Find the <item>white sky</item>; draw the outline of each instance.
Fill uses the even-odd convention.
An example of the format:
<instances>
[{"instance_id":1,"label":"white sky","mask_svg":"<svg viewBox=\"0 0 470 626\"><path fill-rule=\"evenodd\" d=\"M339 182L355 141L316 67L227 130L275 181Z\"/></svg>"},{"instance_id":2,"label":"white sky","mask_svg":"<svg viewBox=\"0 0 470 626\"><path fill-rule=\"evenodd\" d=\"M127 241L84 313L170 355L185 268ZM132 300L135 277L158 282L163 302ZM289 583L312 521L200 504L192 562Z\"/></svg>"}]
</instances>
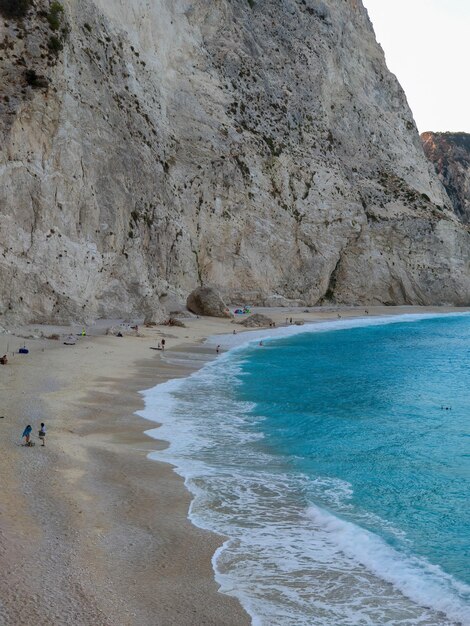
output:
<instances>
[{"instance_id":1,"label":"white sky","mask_svg":"<svg viewBox=\"0 0 470 626\"><path fill-rule=\"evenodd\" d=\"M419 131L470 131L470 0L363 0L374 26L377 38L385 52L388 67L396 75L406 94Z\"/></svg>"}]
</instances>

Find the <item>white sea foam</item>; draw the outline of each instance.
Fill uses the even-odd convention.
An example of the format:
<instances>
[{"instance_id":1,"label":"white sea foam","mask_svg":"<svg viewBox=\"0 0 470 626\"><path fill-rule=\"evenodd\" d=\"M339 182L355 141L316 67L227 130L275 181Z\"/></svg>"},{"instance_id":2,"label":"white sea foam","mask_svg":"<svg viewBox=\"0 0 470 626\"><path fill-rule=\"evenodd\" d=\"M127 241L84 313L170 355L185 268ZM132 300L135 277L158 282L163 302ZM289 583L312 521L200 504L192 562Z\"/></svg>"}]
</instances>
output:
<instances>
[{"instance_id":1,"label":"white sea foam","mask_svg":"<svg viewBox=\"0 0 470 626\"><path fill-rule=\"evenodd\" d=\"M250 344L257 343L261 340L265 341L285 338L306 333L316 333L327 332L372 326L379 326L400 323L412 323L428 319L436 319L446 317L453 317L470 316L470 312L457 312L453 313L438 313L404 314L385 316L376 316L308 322L301 326L291 325L239 333L235 334L224 334L212 336L206 340L206 344L211 345L219 344L226 349L242 348Z\"/></svg>"},{"instance_id":2,"label":"white sea foam","mask_svg":"<svg viewBox=\"0 0 470 626\"><path fill-rule=\"evenodd\" d=\"M470 607L459 598L463 596L470 597L470 587L447 574L439 567L429 563L424 559L400 554L378 536L352 523L339 518L316 506L310 506L307 513L314 523L325 532L345 555L349 556L382 579L392 584L406 596L423 606L432 608L441 612L451 619L464 624L470 624Z\"/></svg>"},{"instance_id":3,"label":"white sea foam","mask_svg":"<svg viewBox=\"0 0 470 626\"><path fill-rule=\"evenodd\" d=\"M222 592L238 597L257 625L305 626L313 624L324 626L393 624L403 626L461 624L470 625L470 609L462 599L470 590L435 566L415 557L397 552L378 536L315 505L317 492L325 505L348 514L352 492L350 483L327 477L312 478L289 471L282 462L265 451L261 436L252 426L263 417L253 413L251 404L236 400L233 391L239 382L241 354L233 358L233 351L223 355L186 379L172 380L144 392L146 408L138 414L163 426L147 431L149 435L169 442L168 449L150 454L151 458L172 463L193 495L189 516L195 525L230 537L212 558L216 577ZM249 342L308 332L317 332L377 324L414 321L438 315L406 316L387 318L367 318L360 320L341 320L308 327L291 327L250 334ZM248 340L240 335L226 335L227 343L218 337L213 341L234 347L236 354Z\"/></svg>"}]
</instances>

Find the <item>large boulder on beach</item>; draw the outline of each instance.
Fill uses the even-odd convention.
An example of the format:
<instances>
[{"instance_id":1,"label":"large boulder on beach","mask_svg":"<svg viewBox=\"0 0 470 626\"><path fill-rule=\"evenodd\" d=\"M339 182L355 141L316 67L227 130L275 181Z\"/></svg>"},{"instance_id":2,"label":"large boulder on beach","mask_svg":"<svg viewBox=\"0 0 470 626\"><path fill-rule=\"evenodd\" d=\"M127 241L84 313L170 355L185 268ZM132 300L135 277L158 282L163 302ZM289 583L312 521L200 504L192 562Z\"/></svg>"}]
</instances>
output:
<instances>
[{"instance_id":1,"label":"large boulder on beach","mask_svg":"<svg viewBox=\"0 0 470 626\"><path fill-rule=\"evenodd\" d=\"M231 317L230 311L220 295L214 288L208 287L198 287L190 293L187 299L186 305L189 311L198 315L217 317Z\"/></svg>"},{"instance_id":2,"label":"large boulder on beach","mask_svg":"<svg viewBox=\"0 0 470 626\"><path fill-rule=\"evenodd\" d=\"M248 328L262 327L269 326L273 324L273 320L266 316L262 314L256 313L243 320L240 324Z\"/></svg>"}]
</instances>

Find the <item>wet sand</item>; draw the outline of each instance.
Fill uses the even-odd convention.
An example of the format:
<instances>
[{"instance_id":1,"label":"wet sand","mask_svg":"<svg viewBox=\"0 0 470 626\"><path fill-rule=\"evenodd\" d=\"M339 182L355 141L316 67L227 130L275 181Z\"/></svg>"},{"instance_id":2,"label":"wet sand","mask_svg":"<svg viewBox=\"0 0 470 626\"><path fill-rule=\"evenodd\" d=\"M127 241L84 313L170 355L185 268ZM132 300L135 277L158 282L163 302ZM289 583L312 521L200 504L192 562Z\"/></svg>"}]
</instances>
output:
<instances>
[{"instance_id":1,"label":"wet sand","mask_svg":"<svg viewBox=\"0 0 470 626\"><path fill-rule=\"evenodd\" d=\"M2 400L0 426L0 626L105 625L245 625L251 621L237 600L217 591L210 559L224 538L193 527L187 519L190 497L172 467L146 459L148 453L166 444L144 436L144 431L156 425L134 415L144 405L138 391L175 377L184 376L207 359L215 357L214 348L201 346L204 336L243 330L227 320L193 318L185 320L186 328L163 327L139 328L139 336L103 336L105 321L89 329L95 336L80 338L75 346L63 346L63 339L26 339L30 354L12 356L8 365L0 367ZM257 309L275 319L278 325L288 317L305 321L364 315L364 309L337 310ZM409 307L368 307L369 315L433 312L445 309ZM17 335L67 333L76 329L30 327L15 330ZM24 340L12 335L0 336L0 352L17 350ZM20 436L27 422L32 424L36 446L30 449L20 446ZM47 425L46 447L41 447L37 433L41 420ZM166 353L149 349L165 336Z\"/></svg>"}]
</instances>

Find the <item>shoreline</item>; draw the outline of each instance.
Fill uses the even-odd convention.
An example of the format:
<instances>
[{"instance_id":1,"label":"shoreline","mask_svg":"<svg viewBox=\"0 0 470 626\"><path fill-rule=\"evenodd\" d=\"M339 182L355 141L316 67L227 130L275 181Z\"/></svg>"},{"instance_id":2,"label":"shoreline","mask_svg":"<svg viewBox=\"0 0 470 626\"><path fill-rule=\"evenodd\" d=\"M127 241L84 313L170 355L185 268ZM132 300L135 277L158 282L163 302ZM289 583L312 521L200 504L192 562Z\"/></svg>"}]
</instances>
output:
<instances>
[{"instance_id":1,"label":"shoreline","mask_svg":"<svg viewBox=\"0 0 470 626\"><path fill-rule=\"evenodd\" d=\"M145 436L148 422L134 413L144 405L138 390L187 373L182 367L160 362L159 354L148 349L157 337L173 335L173 328L145 329L142 337L85 337L70 347L54 342L42 351L42 340L29 340L30 355L16 355L0 372L9 379L8 391L12 400L1 421L2 434L0 452L9 472L3 472L3 490L0 523L0 553L4 567L0 575L0 623L8 625L64 624L117 626L123 624L249 624L249 620L237 601L217 593L210 558L223 539L193 527L187 518L190 498L181 480L168 465L147 460L148 453L164 445ZM37 443L31 450L17 445L26 421L17 415L27 414L35 435L37 422L44 421L48 430L45 449Z\"/></svg>"},{"instance_id":2,"label":"shoreline","mask_svg":"<svg viewBox=\"0 0 470 626\"><path fill-rule=\"evenodd\" d=\"M97 336L80 339L75 347L44 339L27 340L30 355L17 355L1 370L5 417L0 420L3 488L0 521L0 555L5 566L0 574L0 623L8 624L138 624L249 624L251 620L236 599L218 592L211 561L224 538L197 528L187 519L191 495L169 464L148 459L147 454L168 444L145 435L150 422L134 413L143 406L142 390L172 379L187 376L209 358L217 357L212 343L201 345L202 339L218 334L230 334L234 327L229 319L185 319L186 328L157 326L143 329L140 337ZM364 316L364 307L325 310L285 309L267 310L278 324L290 316L316 321ZM34 422L33 434L39 421L45 421L48 432L45 448L26 449L16 445L27 420ZM369 316L411 313L463 313L469 309L445 307L369 307ZM150 352L149 345L166 335L166 353ZM12 335L0 337L1 344L18 342Z\"/></svg>"}]
</instances>

